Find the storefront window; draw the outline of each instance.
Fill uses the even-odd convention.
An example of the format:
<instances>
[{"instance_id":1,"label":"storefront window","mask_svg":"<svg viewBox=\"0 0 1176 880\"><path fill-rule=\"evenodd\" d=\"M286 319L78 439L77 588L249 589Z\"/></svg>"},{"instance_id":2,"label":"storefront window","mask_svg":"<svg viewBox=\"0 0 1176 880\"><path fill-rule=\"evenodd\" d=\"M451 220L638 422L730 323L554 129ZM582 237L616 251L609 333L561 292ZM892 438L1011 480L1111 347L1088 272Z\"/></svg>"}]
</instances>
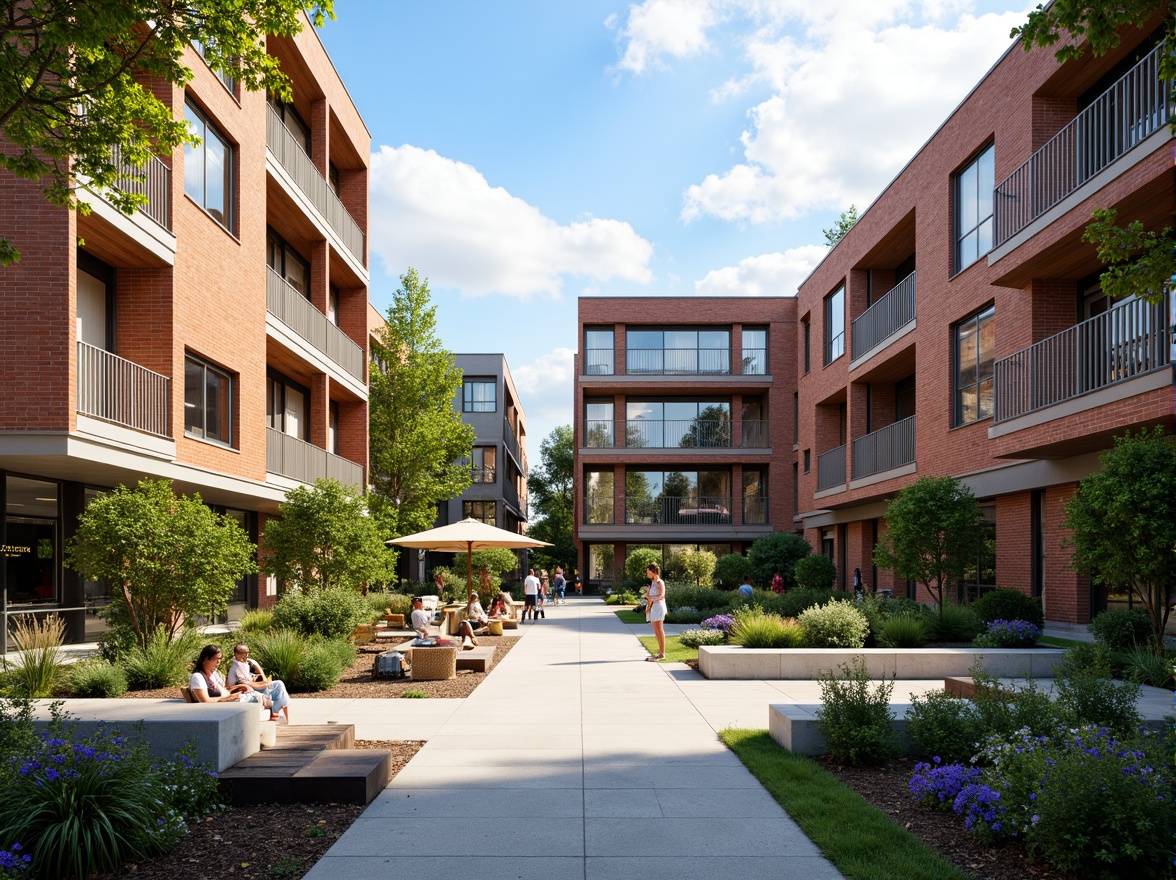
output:
<instances>
[{"instance_id":1,"label":"storefront window","mask_svg":"<svg viewBox=\"0 0 1176 880\"><path fill-rule=\"evenodd\" d=\"M59 568L59 514L58 487L56 483L9 476L6 480L7 501L6 512L6 540L3 547L5 560L9 606L34 605L57 603L59 596L58 572Z\"/></svg>"}]
</instances>

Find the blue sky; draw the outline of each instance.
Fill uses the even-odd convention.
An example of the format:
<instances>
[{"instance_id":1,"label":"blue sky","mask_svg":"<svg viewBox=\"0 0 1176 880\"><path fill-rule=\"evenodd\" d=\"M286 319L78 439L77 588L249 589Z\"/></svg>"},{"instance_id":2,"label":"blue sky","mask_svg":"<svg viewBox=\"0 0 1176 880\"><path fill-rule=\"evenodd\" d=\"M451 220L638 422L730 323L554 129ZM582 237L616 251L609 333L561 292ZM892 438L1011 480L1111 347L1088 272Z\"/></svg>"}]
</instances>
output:
<instances>
[{"instance_id":1,"label":"blue sky","mask_svg":"<svg viewBox=\"0 0 1176 880\"><path fill-rule=\"evenodd\" d=\"M790 295L825 253L823 233L852 202L863 210L1007 48L1011 29L1033 4L1008 0L651 0L635 4L606 0L473 2L469 0L336 0L337 18L320 35L372 134L371 217L371 301L383 312L408 265L429 279L443 343L454 352L504 352L528 417L531 459L553 427L572 421L576 301L582 295Z\"/></svg>"}]
</instances>

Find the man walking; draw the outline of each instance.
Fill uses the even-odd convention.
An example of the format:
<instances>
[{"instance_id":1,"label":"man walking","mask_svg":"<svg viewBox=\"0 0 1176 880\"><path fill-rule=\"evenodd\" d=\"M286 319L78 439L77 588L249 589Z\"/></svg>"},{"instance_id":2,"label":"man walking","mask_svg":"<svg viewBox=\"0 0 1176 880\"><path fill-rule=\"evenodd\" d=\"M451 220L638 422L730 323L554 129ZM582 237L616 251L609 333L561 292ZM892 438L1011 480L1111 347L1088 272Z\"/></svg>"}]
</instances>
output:
<instances>
[{"instance_id":1,"label":"man walking","mask_svg":"<svg viewBox=\"0 0 1176 880\"><path fill-rule=\"evenodd\" d=\"M556 567L553 584L554 594L554 604L560 605L565 603L566 580L562 568Z\"/></svg>"},{"instance_id":2,"label":"man walking","mask_svg":"<svg viewBox=\"0 0 1176 880\"><path fill-rule=\"evenodd\" d=\"M525 621L527 617L528 611L530 611L532 620L537 620L536 615L537 599L540 583L538 577L536 577L534 569L530 569L529 573L524 582L524 606L521 620Z\"/></svg>"}]
</instances>

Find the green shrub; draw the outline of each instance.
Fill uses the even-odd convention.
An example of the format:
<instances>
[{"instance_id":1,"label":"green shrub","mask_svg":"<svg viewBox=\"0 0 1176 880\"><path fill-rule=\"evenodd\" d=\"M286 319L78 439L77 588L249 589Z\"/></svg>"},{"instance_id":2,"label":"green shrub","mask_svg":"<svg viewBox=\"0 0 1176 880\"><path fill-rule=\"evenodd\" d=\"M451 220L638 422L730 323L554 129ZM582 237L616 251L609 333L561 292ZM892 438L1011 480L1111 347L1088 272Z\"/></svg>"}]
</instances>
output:
<instances>
[{"instance_id":1,"label":"green shrub","mask_svg":"<svg viewBox=\"0 0 1176 880\"><path fill-rule=\"evenodd\" d=\"M1057 705L1064 719L1070 726L1095 725L1106 726L1122 737L1135 731L1139 724L1139 715L1135 707L1141 691L1137 683L1117 682L1111 676L1111 653L1105 644L1096 644L1076 647L1067 652L1062 662L1054 671L1054 687Z\"/></svg>"},{"instance_id":2,"label":"green shrub","mask_svg":"<svg viewBox=\"0 0 1176 880\"><path fill-rule=\"evenodd\" d=\"M256 636L251 644L252 655L262 666L270 677L283 680L290 689L297 678L309 645L307 639L298 632L280 629Z\"/></svg>"},{"instance_id":3,"label":"green shrub","mask_svg":"<svg viewBox=\"0 0 1176 880\"><path fill-rule=\"evenodd\" d=\"M977 647L996 648L1025 648L1034 646L1042 633L1035 624L1025 620L1010 620L996 619L988 623L986 630L973 640L973 645Z\"/></svg>"},{"instance_id":4,"label":"green shrub","mask_svg":"<svg viewBox=\"0 0 1176 880\"><path fill-rule=\"evenodd\" d=\"M290 629L308 636L321 636L328 639L349 637L357 625L371 621L369 605L363 596L349 586L305 591L298 590L289 592L280 599L274 611L273 627L279 629Z\"/></svg>"},{"instance_id":5,"label":"green shrub","mask_svg":"<svg viewBox=\"0 0 1176 880\"><path fill-rule=\"evenodd\" d=\"M785 648L800 647L803 638L801 628L793 621L787 621L777 615L765 612L758 606L737 609L734 613L734 624L729 634L730 643L747 648Z\"/></svg>"},{"instance_id":6,"label":"green shrub","mask_svg":"<svg viewBox=\"0 0 1176 880\"><path fill-rule=\"evenodd\" d=\"M755 579L758 583L769 584L776 573L781 574L786 590L796 586L794 569L797 561L812 554L812 549L802 536L789 532L773 532L755 539L748 551L748 558L752 565Z\"/></svg>"},{"instance_id":7,"label":"green shrub","mask_svg":"<svg viewBox=\"0 0 1176 880\"><path fill-rule=\"evenodd\" d=\"M663 561L661 552L652 548L645 547L632 550L626 558L624 565L624 573L632 581L636 583L646 583L646 570L651 563L662 566Z\"/></svg>"},{"instance_id":8,"label":"green shrub","mask_svg":"<svg viewBox=\"0 0 1176 880\"><path fill-rule=\"evenodd\" d=\"M1062 719L1060 709L1051 699L1048 693L1040 689L1032 680L1016 685L1003 684L979 667L973 667L972 676L976 691L972 699L980 718L984 738L992 736L1008 738L1024 728L1034 736L1048 736L1055 732Z\"/></svg>"},{"instance_id":9,"label":"green shrub","mask_svg":"<svg viewBox=\"0 0 1176 880\"><path fill-rule=\"evenodd\" d=\"M749 559L741 554L737 553L726 553L718 558L713 574L714 581L718 589L730 591L735 589L742 584L745 576L752 574L753 567Z\"/></svg>"},{"instance_id":10,"label":"green shrub","mask_svg":"<svg viewBox=\"0 0 1176 880\"><path fill-rule=\"evenodd\" d=\"M879 644L885 647L900 648L919 648L924 646L928 640L930 633L930 628L924 618L920 615L899 615L885 620L877 637Z\"/></svg>"},{"instance_id":11,"label":"green shrub","mask_svg":"<svg viewBox=\"0 0 1176 880\"><path fill-rule=\"evenodd\" d=\"M836 570L832 561L823 554L815 554L803 558L797 561L794 568L794 575L798 589L823 590L831 590L836 576Z\"/></svg>"},{"instance_id":12,"label":"green shrub","mask_svg":"<svg viewBox=\"0 0 1176 880\"><path fill-rule=\"evenodd\" d=\"M798 621L804 632L804 641L807 647L824 648L861 648L870 629L866 617L850 602L839 600L832 600L826 605L807 609L799 615Z\"/></svg>"},{"instance_id":13,"label":"green shrub","mask_svg":"<svg viewBox=\"0 0 1176 880\"><path fill-rule=\"evenodd\" d=\"M612 605L632 606L637 604L640 600L639 596L630 592L615 592L605 597L605 605Z\"/></svg>"},{"instance_id":14,"label":"green shrub","mask_svg":"<svg viewBox=\"0 0 1176 880\"><path fill-rule=\"evenodd\" d=\"M713 587L696 587L692 585L667 585L667 605L671 610L686 606L698 609L702 611L723 610L729 607L732 599L731 594Z\"/></svg>"},{"instance_id":15,"label":"green shrub","mask_svg":"<svg viewBox=\"0 0 1176 880\"><path fill-rule=\"evenodd\" d=\"M980 748L985 737L981 715L973 703L943 691L932 691L922 696L912 695L911 707L907 714L907 733L922 755L940 757L944 763L968 761Z\"/></svg>"},{"instance_id":16,"label":"green shrub","mask_svg":"<svg viewBox=\"0 0 1176 880\"><path fill-rule=\"evenodd\" d=\"M287 684L291 692L313 692L326 690L338 684L345 667L329 643L319 643L309 645L302 658L297 674Z\"/></svg>"},{"instance_id":17,"label":"green shrub","mask_svg":"<svg viewBox=\"0 0 1176 880\"><path fill-rule=\"evenodd\" d=\"M700 623L707 616L709 616L709 612L704 612L692 607L684 607L668 612L665 619L665 623L678 624L689 624Z\"/></svg>"},{"instance_id":18,"label":"green shrub","mask_svg":"<svg viewBox=\"0 0 1176 880\"><path fill-rule=\"evenodd\" d=\"M342 669L346 669L355 663L358 653L354 644L349 639L332 639L319 642L339 663Z\"/></svg>"},{"instance_id":19,"label":"green shrub","mask_svg":"<svg viewBox=\"0 0 1176 880\"><path fill-rule=\"evenodd\" d=\"M438 566L432 570L431 574L435 579L438 574L442 576L442 587L440 591L440 598L445 602L452 602L465 601L468 595L464 568L458 573L445 566ZM425 588L423 595L431 595L439 592L434 580Z\"/></svg>"},{"instance_id":20,"label":"green shrub","mask_svg":"<svg viewBox=\"0 0 1176 880\"><path fill-rule=\"evenodd\" d=\"M1154 687L1165 687L1172 678L1172 663L1165 655L1158 654L1149 647L1136 646L1117 656L1127 678L1138 683Z\"/></svg>"},{"instance_id":21,"label":"green shrub","mask_svg":"<svg viewBox=\"0 0 1176 880\"><path fill-rule=\"evenodd\" d=\"M821 591L792 589L781 595L772 594L771 598L763 602L764 609L780 615L785 618L795 618L808 608L825 604L833 597L829 591Z\"/></svg>"},{"instance_id":22,"label":"green shrub","mask_svg":"<svg viewBox=\"0 0 1176 880\"><path fill-rule=\"evenodd\" d=\"M925 617L932 629L931 639L940 642L970 644L984 627L977 616L969 607L949 604L940 609L932 606L924 610Z\"/></svg>"},{"instance_id":23,"label":"green shrub","mask_svg":"<svg viewBox=\"0 0 1176 880\"><path fill-rule=\"evenodd\" d=\"M51 696L62 677L63 667L60 655L60 650L64 640L64 623L58 615L50 614L40 619L32 615L19 615L12 623L12 635L15 645L22 652L18 664L4 663L11 670L12 680L20 693L34 698Z\"/></svg>"},{"instance_id":24,"label":"green shrub","mask_svg":"<svg viewBox=\"0 0 1176 880\"><path fill-rule=\"evenodd\" d=\"M169 639L166 627L160 627L149 640L145 650L137 646L123 659L121 665L125 673L129 688L133 690L149 690L186 685L189 679L191 667L202 646L207 643L207 638L194 629L187 629L177 632L175 638Z\"/></svg>"},{"instance_id":25,"label":"green shrub","mask_svg":"<svg viewBox=\"0 0 1176 880\"><path fill-rule=\"evenodd\" d=\"M403 614L407 619L412 610L412 595L398 592L387 592L369 591L365 598L371 610L378 617L382 617L386 613Z\"/></svg>"},{"instance_id":26,"label":"green shrub","mask_svg":"<svg viewBox=\"0 0 1176 880\"><path fill-rule=\"evenodd\" d=\"M124 670L99 658L90 660L78 662L70 666L67 673L70 691L77 696L83 698L116 698L128 691L128 680Z\"/></svg>"},{"instance_id":27,"label":"green shrub","mask_svg":"<svg viewBox=\"0 0 1176 880\"><path fill-rule=\"evenodd\" d=\"M829 755L838 761L855 766L884 764L898 753L898 740L892 724L895 717L890 708L890 698L894 684L893 679L872 683L863 658L855 656L852 667L841 663L839 676L835 671L824 672L819 679L822 703L816 714L818 726L824 737Z\"/></svg>"},{"instance_id":28,"label":"green shrub","mask_svg":"<svg viewBox=\"0 0 1176 880\"><path fill-rule=\"evenodd\" d=\"M720 630L711 630L696 629L686 631L678 637L681 645L690 648L697 648L704 645L711 646L722 645L726 643L725 634Z\"/></svg>"},{"instance_id":29,"label":"green shrub","mask_svg":"<svg viewBox=\"0 0 1176 880\"><path fill-rule=\"evenodd\" d=\"M1095 616L1090 625L1091 633L1097 641L1106 645L1113 650L1125 652L1137 645L1146 646L1153 642L1153 629L1151 621L1147 613L1138 609L1108 609Z\"/></svg>"},{"instance_id":30,"label":"green shrub","mask_svg":"<svg viewBox=\"0 0 1176 880\"><path fill-rule=\"evenodd\" d=\"M1040 599L1032 597L1014 589L995 589L984 594L969 606L983 623L990 623L995 620L1024 620L1032 623L1040 629L1044 627L1044 613Z\"/></svg>"},{"instance_id":31,"label":"green shrub","mask_svg":"<svg viewBox=\"0 0 1176 880\"><path fill-rule=\"evenodd\" d=\"M274 626L274 611L269 609L252 609L245 612L240 621L238 632L242 634L250 634L270 631Z\"/></svg>"}]
</instances>

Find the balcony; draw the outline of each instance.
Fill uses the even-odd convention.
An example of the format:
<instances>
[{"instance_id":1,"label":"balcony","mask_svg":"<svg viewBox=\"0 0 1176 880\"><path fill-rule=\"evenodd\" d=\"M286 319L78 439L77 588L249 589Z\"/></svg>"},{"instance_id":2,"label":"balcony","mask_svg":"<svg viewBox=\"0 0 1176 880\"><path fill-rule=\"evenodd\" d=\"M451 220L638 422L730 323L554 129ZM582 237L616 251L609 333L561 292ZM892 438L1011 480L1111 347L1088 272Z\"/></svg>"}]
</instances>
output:
<instances>
[{"instance_id":1,"label":"balcony","mask_svg":"<svg viewBox=\"0 0 1176 880\"><path fill-rule=\"evenodd\" d=\"M732 500L730 496L660 496L652 498L646 495L625 497L625 524L647 524L685 526L727 524L731 523L730 505Z\"/></svg>"},{"instance_id":2,"label":"balcony","mask_svg":"<svg viewBox=\"0 0 1176 880\"><path fill-rule=\"evenodd\" d=\"M170 379L92 345L78 341L78 369L77 412L92 417L165 438L171 437L168 415Z\"/></svg>"},{"instance_id":3,"label":"balcony","mask_svg":"<svg viewBox=\"0 0 1176 880\"><path fill-rule=\"evenodd\" d=\"M630 375L730 375L730 351L726 349L660 349L629 349L626 353L626 372Z\"/></svg>"},{"instance_id":4,"label":"balcony","mask_svg":"<svg viewBox=\"0 0 1176 880\"><path fill-rule=\"evenodd\" d=\"M268 472L309 484L320 478L332 478L343 484L360 490L364 490L364 470L362 466L277 430L266 427L266 468Z\"/></svg>"},{"instance_id":5,"label":"balcony","mask_svg":"<svg viewBox=\"0 0 1176 880\"><path fill-rule=\"evenodd\" d=\"M1172 81L1158 76L1158 66L1165 51L1165 44L1161 43L1007 178L994 189L995 246L999 247L1148 137L1166 126L1173 109Z\"/></svg>"},{"instance_id":6,"label":"balcony","mask_svg":"<svg viewBox=\"0 0 1176 880\"><path fill-rule=\"evenodd\" d=\"M994 424L1000 423L1154 371L1172 363L1174 294L1168 291L1162 304L1152 304L1139 300L1131 300L996 362L994 366L995 396Z\"/></svg>"},{"instance_id":7,"label":"balcony","mask_svg":"<svg viewBox=\"0 0 1176 880\"><path fill-rule=\"evenodd\" d=\"M611 347L607 349L585 349L585 375L614 375L614 351Z\"/></svg>"},{"instance_id":8,"label":"balcony","mask_svg":"<svg viewBox=\"0 0 1176 880\"><path fill-rule=\"evenodd\" d=\"M481 484L492 484L496 482L496 468L492 466L471 466L471 482L476 485Z\"/></svg>"},{"instance_id":9,"label":"balcony","mask_svg":"<svg viewBox=\"0 0 1176 880\"><path fill-rule=\"evenodd\" d=\"M515 429L507 418L503 417L503 436L504 444L509 453L513 457L521 472L526 476L528 469L526 455L516 434Z\"/></svg>"},{"instance_id":10,"label":"balcony","mask_svg":"<svg viewBox=\"0 0 1176 880\"><path fill-rule=\"evenodd\" d=\"M138 211L153 220L161 226L170 231L171 227L170 187L171 169L159 159L153 155L145 166L133 166L123 158L120 148L116 145L111 148L112 161L124 175L116 181L115 187L125 193L145 195L148 201Z\"/></svg>"},{"instance_id":11,"label":"balcony","mask_svg":"<svg viewBox=\"0 0 1176 880\"><path fill-rule=\"evenodd\" d=\"M271 106L267 105L266 138L267 148L281 167L286 172L360 266L365 266L365 236L363 232L293 135L289 132Z\"/></svg>"},{"instance_id":12,"label":"balcony","mask_svg":"<svg viewBox=\"0 0 1176 880\"><path fill-rule=\"evenodd\" d=\"M267 267L267 311L310 345L360 382L364 383L364 351L308 301L305 296L273 270Z\"/></svg>"},{"instance_id":13,"label":"balcony","mask_svg":"<svg viewBox=\"0 0 1176 880\"><path fill-rule=\"evenodd\" d=\"M844 486L846 482L846 447L843 445L818 455L817 462L817 476L818 492Z\"/></svg>"},{"instance_id":14,"label":"balcony","mask_svg":"<svg viewBox=\"0 0 1176 880\"><path fill-rule=\"evenodd\" d=\"M915 461L915 417L912 416L853 440L852 475L855 481L907 465Z\"/></svg>"},{"instance_id":15,"label":"balcony","mask_svg":"<svg viewBox=\"0 0 1176 880\"><path fill-rule=\"evenodd\" d=\"M916 282L916 273L912 272L894 288L873 304L861 315L852 321L852 355L854 359L859 359L915 320Z\"/></svg>"}]
</instances>

